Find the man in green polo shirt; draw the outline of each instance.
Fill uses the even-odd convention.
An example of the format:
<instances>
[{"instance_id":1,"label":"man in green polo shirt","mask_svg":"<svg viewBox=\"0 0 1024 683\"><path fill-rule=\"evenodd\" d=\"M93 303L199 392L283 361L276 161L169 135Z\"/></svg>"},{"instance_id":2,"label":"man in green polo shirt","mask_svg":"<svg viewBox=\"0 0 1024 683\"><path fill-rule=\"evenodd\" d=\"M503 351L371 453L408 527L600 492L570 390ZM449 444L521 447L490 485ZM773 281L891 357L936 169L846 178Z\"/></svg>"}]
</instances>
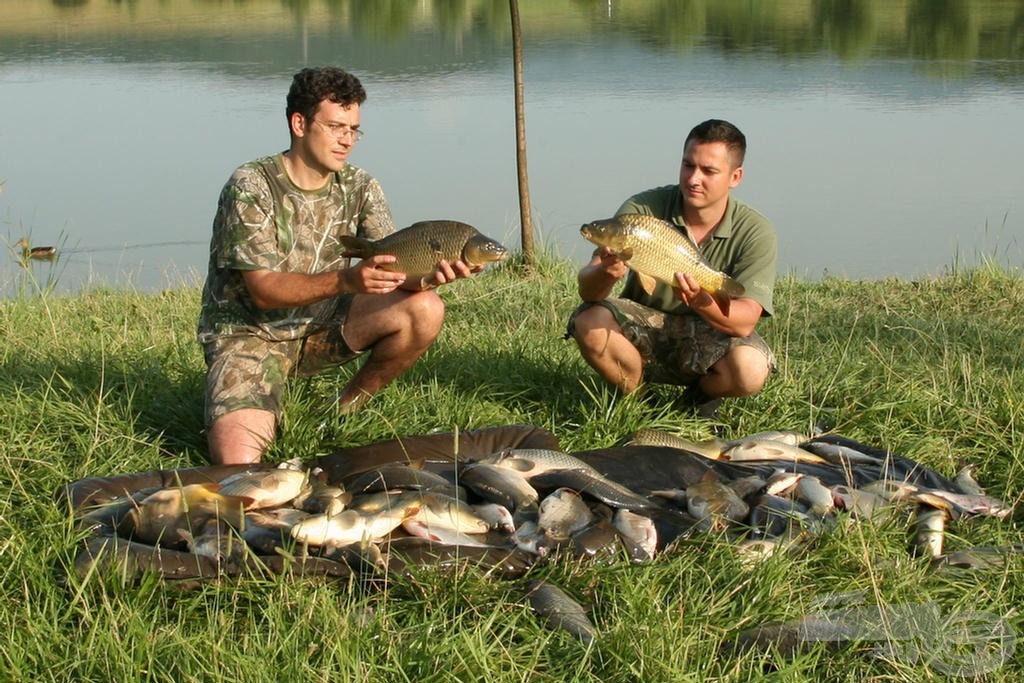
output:
<instances>
[{"instance_id":1,"label":"man in green polo shirt","mask_svg":"<svg viewBox=\"0 0 1024 683\"><path fill-rule=\"evenodd\" d=\"M608 382L627 395L646 382L686 386L684 397L705 417L715 417L721 397L742 397L760 391L775 364L774 354L754 329L761 317L771 315L777 256L775 229L765 217L730 195L742 180L746 140L741 131L726 121L711 119L695 126L685 140L678 183L641 192L627 199L615 214L640 213L662 218L690 235L711 265L744 285L744 297L732 300L727 312L688 274L676 273L676 287L660 284L648 295L626 262L608 247L597 248L590 262L578 272L578 291L583 302L571 315L567 335L575 339L585 360ZM626 280L619 297L611 297L614 286L625 276Z\"/></svg>"}]
</instances>

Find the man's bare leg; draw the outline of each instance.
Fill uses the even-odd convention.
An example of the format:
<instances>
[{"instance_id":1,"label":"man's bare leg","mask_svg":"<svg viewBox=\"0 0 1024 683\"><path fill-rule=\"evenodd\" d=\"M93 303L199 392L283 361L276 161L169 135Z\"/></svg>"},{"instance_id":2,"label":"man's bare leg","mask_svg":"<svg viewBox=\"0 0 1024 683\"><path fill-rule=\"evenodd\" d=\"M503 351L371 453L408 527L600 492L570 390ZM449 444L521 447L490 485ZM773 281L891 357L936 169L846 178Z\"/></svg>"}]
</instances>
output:
<instances>
[{"instance_id":1,"label":"man's bare leg","mask_svg":"<svg viewBox=\"0 0 1024 683\"><path fill-rule=\"evenodd\" d=\"M611 312L601 306L593 306L580 312L575 318L573 335L586 362L597 371L600 376L625 394L629 394L639 386L643 378L643 362L639 351L625 337Z\"/></svg>"},{"instance_id":2,"label":"man's bare leg","mask_svg":"<svg viewBox=\"0 0 1024 683\"><path fill-rule=\"evenodd\" d=\"M702 390L710 397L742 397L754 394L763 387L770 372L768 360L760 350L750 346L738 346L713 365L699 383Z\"/></svg>"},{"instance_id":3,"label":"man's bare leg","mask_svg":"<svg viewBox=\"0 0 1024 683\"><path fill-rule=\"evenodd\" d=\"M276 422L275 415L271 412L258 409L240 409L226 414L216 419L207 430L207 437L210 459L213 464L245 464L259 462L261 458L275 438Z\"/></svg>"},{"instance_id":4,"label":"man's bare leg","mask_svg":"<svg viewBox=\"0 0 1024 683\"><path fill-rule=\"evenodd\" d=\"M382 296L359 295L354 299L345 328L345 338L351 349L371 349L369 357L341 392L338 402L341 413L354 412L364 405L374 394L412 366L432 344L440 332L444 317L444 302L432 291L410 293L401 291L395 294Z\"/></svg>"}]
</instances>

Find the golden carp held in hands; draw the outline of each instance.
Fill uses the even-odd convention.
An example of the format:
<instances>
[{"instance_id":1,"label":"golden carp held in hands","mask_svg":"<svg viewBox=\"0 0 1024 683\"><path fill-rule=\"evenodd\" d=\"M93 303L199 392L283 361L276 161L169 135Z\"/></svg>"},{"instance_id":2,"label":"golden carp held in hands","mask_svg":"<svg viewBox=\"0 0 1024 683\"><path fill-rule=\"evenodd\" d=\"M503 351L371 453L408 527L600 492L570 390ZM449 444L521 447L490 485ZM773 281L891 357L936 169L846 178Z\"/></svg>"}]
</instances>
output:
<instances>
[{"instance_id":1,"label":"golden carp held in hands","mask_svg":"<svg viewBox=\"0 0 1024 683\"><path fill-rule=\"evenodd\" d=\"M645 214L625 214L609 219L599 220L583 225L580 231L583 237L596 245L610 248L634 270L643 289L649 294L653 292L656 281L678 289L675 276L677 272L691 275L701 287L712 295L723 311L727 311L732 298L741 297L745 291L743 285L724 273L713 268L702 254L699 248L687 234L666 221Z\"/></svg>"}]
</instances>

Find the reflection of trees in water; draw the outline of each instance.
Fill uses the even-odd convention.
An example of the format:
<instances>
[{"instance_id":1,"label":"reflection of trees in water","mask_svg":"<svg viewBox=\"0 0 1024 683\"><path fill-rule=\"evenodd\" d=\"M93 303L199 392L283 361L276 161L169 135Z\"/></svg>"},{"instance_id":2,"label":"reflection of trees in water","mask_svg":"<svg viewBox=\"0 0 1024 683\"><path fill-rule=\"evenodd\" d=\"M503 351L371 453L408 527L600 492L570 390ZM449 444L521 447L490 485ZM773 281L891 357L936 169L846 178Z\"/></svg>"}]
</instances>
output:
<instances>
[{"instance_id":1,"label":"reflection of trees in water","mask_svg":"<svg viewBox=\"0 0 1024 683\"><path fill-rule=\"evenodd\" d=\"M561 0L552 12L552 0L519 0L526 41L577 41L581 22L592 39L600 40L630 39L657 50L686 52L700 45L727 53L759 51L785 56L833 54L843 60L878 54L920 60L953 77L961 67L986 72L1006 80L1019 80L1024 73L1024 0L797 0L762 2L747 0ZM256 33L263 62L274 61L274 55L294 55L296 36L302 41L302 58L335 57L343 44L347 60L358 60L368 47L382 68L403 70L472 53L479 62L502 58L510 37L508 0L184 0L166 5L169 19L187 17L181 25L162 26L155 35L124 20L144 6L150 19L165 3L161 0L49 0L59 21L70 13L90 13L92 25L111 29L79 34L61 33L61 49L81 47L91 53L98 41L115 58L144 61L174 58L212 63L246 61L250 25L236 18L279 6L297 29L297 33ZM48 40L34 31L19 32L18 4L0 31L0 57L38 53ZM229 26L219 41L207 41L205 32L192 30L196 16L209 18L208 26Z\"/></svg>"},{"instance_id":2,"label":"reflection of trees in water","mask_svg":"<svg viewBox=\"0 0 1024 683\"><path fill-rule=\"evenodd\" d=\"M704 34L707 26L707 4L705 0L686 2L674 2L670 0L660 0L651 3L647 12L636 11L624 13L621 17L623 27L639 36L643 42L662 48L688 49L694 46Z\"/></svg>"},{"instance_id":3,"label":"reflection of trees in water","mask_svg":"<svg viewBox=\"0 0 1024 683\"><path fill-rule=\"evenodd\" d=\"M509 5L508 0L481 0L473 20L474 26L478 26L496 41L503 43L511 41L511 27Z\"/></svg>"},{"instance_id":4,"label":"reflection of trees in water","mask_svg":"<svg viewBox=\"0 0 1024 683\"><path fill-rule=\"evenodd\" d=\"M971 69L970 62L977 57L979 41L977 19L971 3L966 3L959 0L914 0L908 5L907 18L907 48L910 56L929 63L929 70L944 76L961 76Z\"/></svg>"},{"instance_id":5,"label":"reflection of trees in water","mask_svg":"<svg viewBox=\"0 0 1024 683\"><path fill-rule=\"evenodd\" d=\"M409 32L412 27L416 5L405 0L375 0L369 2L357 0L350 3L351 29L357 31L367 38L394 41L399 39Z\"/></svg>"},{"instance_id":6,"label":"reflection of trees in water","mask_svg":"<svg viewBox=\"0 0 1024 683\"><path fill-rule=\"evenodd\" d=\"M780 16L780 9L778 3L749 3L734 1L722 3L710 2L708 10L708 33L718 39L721 46L726 50L747 51L777 44L781 40L787 52L793 49L793 36L805 33L801 28L795 31Z\"/></svg>"},{"instance_id":7,"label":"reflection of trees in water","mask_svg":"<svg viewBox=\"0 0 1024 683\"><path fill-rule=\"evenodd\" d=\"M907 42L909 55L925 60L948 59L972 60L977 54L978 44L978 29L976 16L971 3L966 3L959 0L914 0L908 5L907 16Z\"/></svg>"},{"instance_id":8,"label":"reflection of trees in water","mask_svg":"<svg viewBox=\"0 0 1024 683\"><path fill-rule=\"evenodd\" d=\"M878 14L875 0L816 0L814 4L813 21L814 29L825 41L825 47L841 59L854 59L869 53L876 43L878 27Z\"/></svg>"}]
</instances>

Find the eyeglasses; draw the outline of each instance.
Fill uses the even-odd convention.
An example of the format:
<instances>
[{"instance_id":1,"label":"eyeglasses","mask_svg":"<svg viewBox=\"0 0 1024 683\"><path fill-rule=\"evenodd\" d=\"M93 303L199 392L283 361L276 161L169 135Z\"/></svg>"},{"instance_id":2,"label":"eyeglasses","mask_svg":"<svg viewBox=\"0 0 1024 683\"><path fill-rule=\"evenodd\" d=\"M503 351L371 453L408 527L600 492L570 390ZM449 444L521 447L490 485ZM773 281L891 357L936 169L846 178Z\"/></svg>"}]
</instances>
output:
<instances>
[{"instance_id":1,"label":"eyeglasses","mask_svg":"<svg viewBox=\"0 0 1024 683\"><path fill-rule=\"evenodd\" d=\"M336 123L325 123L315 119L311 119L316 123L320 125L325 131L329 135L337 140L341 140L347 137L351 137L353 141L357 141L363 138L364 134L362 130L344 124Z\"/></svg>"}]
</instances>

